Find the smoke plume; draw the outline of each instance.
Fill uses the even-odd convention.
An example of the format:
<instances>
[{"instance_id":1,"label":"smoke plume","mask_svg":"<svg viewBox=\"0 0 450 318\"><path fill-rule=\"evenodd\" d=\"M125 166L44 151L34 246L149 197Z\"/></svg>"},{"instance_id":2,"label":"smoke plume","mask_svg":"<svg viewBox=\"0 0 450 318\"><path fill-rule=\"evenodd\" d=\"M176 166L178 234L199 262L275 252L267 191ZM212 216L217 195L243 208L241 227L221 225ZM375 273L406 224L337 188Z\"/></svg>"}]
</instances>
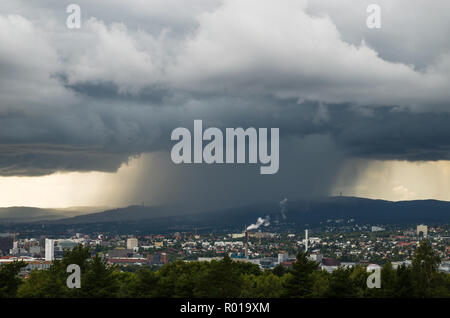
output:
<instances>
[{"instance_id":1,"label":"smoke plume","mask_svg":"<svg viewBox=\"0 0 450 318\"><path fill-rule=\"evenodd\" d=\"M280 206L280 210L283 220L287 218L286 215L286 211L287 209L286 204L287 206L287 201L288 201L286 197L285 199L281 200L279 204Z\"/></svg>"},{"instance_id":2,"label":"smoke plume","mask_svg":"<svg viewBox=\"0 0 450 318\"><path fill-rule=\"evenodd\" d=\"M270 218L271 217L267 216L264 218L258 217L257 222L255 224L251 224L251 225L247 227L247 230L253 230L257 229L262 225L264 225L266 227L270 225Z\"/></svg>"}]
</instances>

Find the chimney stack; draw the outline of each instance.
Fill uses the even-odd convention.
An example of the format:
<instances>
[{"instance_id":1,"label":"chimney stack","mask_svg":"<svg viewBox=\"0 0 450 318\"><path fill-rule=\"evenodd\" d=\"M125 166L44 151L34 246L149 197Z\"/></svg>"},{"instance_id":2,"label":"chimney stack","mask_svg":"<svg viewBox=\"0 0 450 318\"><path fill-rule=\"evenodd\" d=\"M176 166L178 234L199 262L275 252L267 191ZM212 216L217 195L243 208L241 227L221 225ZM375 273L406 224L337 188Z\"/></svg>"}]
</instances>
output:
<instances>
[{"instance_id":1,"label":"chimney stack","mask_svg":"<svg viewBox=\"0 0 450 318\"><path fill-rule=\"evenodd\" d=\"M309 251L308 250L308 245L309 241L308 236L308 229L306 229L305 232L305 252Z\"/></svg>"},{"instance_id":2,"label":"chimney stack","mask_svg":"<svg viewBox=\"0 0 450 318\"><path fill-rule=\"evenodd\" d=\"M248 231L249 230L245 229L245 258L248 259Z\"/></svg>"}]
</instances>

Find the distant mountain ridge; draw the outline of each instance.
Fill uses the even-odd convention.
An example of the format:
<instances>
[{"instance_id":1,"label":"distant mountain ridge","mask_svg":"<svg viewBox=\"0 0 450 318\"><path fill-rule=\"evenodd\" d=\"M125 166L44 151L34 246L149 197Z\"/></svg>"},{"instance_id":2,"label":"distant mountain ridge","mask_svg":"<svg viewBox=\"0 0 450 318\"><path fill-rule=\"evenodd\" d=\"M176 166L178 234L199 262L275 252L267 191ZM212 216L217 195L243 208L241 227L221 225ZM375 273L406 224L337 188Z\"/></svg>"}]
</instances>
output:
<instances>
[{"instance_id":1,"label":"distant mountain ridge","mask_svg":"<svg viewBox=\"0 0 450 318\"><path fill-rule=\"evenodd\" d=\"M157 218L165 217L172 214L171 210L163 207L143 206L133 205L128 207L112 209L100 212L83 215L76 216L69 218L62 219L57 223L72 224L92 223L103 222L117 222L132 221L145 220Z\"/></svg>"},{"instance_id":2,"label":"distant mountain ridge","mask_svg":"<svg viewBox=\"0 0 450 318\"><path fill-rule=\"evenodd\" d=\"M90 207L76 207L56 209L48 208L22 207L8 207L4 208L0 208L0 223L24 223L31 222L48 221L69 218L81 215L88 213L98 212L100 208Z\"/></svg>"},{"instance_id":3,"label":"distant mountain ridge","mask_svg":"<svg viewBox=\"0 0 450 318\"><path fill-rule=\"evenodd\" d=\"M60 210L27 208L12 208L0 209L0 222L39 222L51 224L66 224L123 223L132 223L164 228L175 227L187 227L200 226L209 227L229 225L245 226L254 223L258 217L264 217L269 216L272 225L283 223L310 224L318 224L342 219L346 221L353 219L359 223L385 223L450 222L450 202L445 201L429 200L401 201L397 202L351 197L326 197L316 199L288 201L286 205L286 219L284 219L278 202L263 203L220 210L205 211L194 213L185 213L182 209L166 207L131 206L82 215L78 212L67 212L62 215Z\"/></svg>"}]
</instances>

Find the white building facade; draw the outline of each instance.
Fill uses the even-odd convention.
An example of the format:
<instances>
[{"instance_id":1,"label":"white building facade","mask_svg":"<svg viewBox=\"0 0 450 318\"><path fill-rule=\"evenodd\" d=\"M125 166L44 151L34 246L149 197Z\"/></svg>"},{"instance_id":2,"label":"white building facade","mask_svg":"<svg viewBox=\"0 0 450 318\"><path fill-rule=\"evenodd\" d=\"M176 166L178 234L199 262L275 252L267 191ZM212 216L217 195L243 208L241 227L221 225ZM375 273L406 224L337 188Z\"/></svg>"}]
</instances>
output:
<instances>
[{"instance_id":1,"label":"white building facade","mask_svg":"<svg viewBox=\"0 0 450 318\"><path fill-rule=\"evenodd\" d=\"M55 240L50 239L46 239L45 242L45 261L53 261L54 259L54 246Z\"/></svg>"}]
</instances>

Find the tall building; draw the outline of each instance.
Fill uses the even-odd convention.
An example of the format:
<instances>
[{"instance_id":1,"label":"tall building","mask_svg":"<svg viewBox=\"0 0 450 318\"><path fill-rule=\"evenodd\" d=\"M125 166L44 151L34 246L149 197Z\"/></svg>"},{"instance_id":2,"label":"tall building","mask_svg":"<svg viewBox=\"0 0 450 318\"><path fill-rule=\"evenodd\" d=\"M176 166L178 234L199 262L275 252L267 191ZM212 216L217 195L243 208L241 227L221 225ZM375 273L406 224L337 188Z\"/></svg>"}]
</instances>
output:
<instances>
[{"instance_id":1,"label":"tall building","mask_svg":"<svg viewBox=\"0 0 450 318\"><path fill-rule=\"evenodd\" d=\"M305 232L305 252L308 252L309 242L308 233L308 229L306 229Z\"/></svg>"},{"instance_id":2,"label":"tall building","mask_svg":"<svg viewBox=\"0 0 450 318\"><path fill-rule=\"evenodd\" d=\"M422 224L417 226L417 236L420 237L426 238L427 236L428 229L426 225L425 225Z\"/></svg>"},{"instance_id":3,"label":"tall building","mask_svg":"<svg viewBox=\"0 0 450 318\"><path fill-rule=\"evenodd\" d=\"M248 247L248 237L249 239L248 231L249 230L245 229L245 242L244 251L245 259L248 259L249 258Z\"/></svg>"},{"instance_id":4,"label":"tall building","mask_svg":"<svg viewBox=\"0 0 450 318\"><path fill-rule=\"evenodd\" d=\"M134 249L138 247L138 240L135 238L128 238L127 241L127 249L133 250Z\"/></svg>"},{"instance_id":5,"label":"tall building","mask_svg":"<svg viewBox=\"0 0 450 318\"><path fill-rule=\"evenodd\" d=\"M54 259L54 244L55 240L51 239L45 239L45 261L53 261Z\"/></svg>"}]
</instances>

